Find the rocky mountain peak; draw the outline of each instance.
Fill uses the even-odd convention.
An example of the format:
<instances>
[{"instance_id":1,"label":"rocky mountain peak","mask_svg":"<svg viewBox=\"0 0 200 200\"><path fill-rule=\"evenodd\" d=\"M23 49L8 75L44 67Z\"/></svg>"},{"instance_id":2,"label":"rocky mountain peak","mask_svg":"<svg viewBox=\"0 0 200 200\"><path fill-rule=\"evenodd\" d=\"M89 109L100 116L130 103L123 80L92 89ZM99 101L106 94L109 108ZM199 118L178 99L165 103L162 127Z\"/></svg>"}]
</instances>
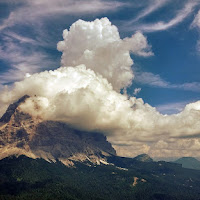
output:
<instances>
[{"instance_id":1,"label":"rocky mountain peak","mask_svg":"<svg viewBox=\"0 0 200 200\"><path fill-rule=\"evenodd\" d=\"M200 170L200 161L193 157L183 157L173 162L183 165L182 166L182 167L192 169Z\"/></svg>"},{"instance_id":2,"label":"rocky mountain peak","mask_svg":"<svg viewBox=\"0 0 200 200\"><path fill-rule=\"evenodd\" d=\"M38 121L34 118L28 114L24 113L20 110L19 105L25 101L30 96L26 95L17 101L9 106L6 112L1 119L2 124L0 127L0 159L1 159L14 154L19 155L25 155L29 157L36 158L43 158L47 160L53 161L57 159L61 161L67 165L72 165L74 161L86 161L98 164L98 163L102 162L106 163L106 156L112 155L116 155L115 151L109 142L107 141L105 136L101 133L82 131L72 127L66 123L54 121Z\"/></svg>"},{"instance_id":3,"label":"rocky mountain peak","mask_svg":"<svg viewBox=\"0 0 200 200\"><path fill-rule=\"evenodd\" d=\"M11 117L14 113L19 105L24 102L25 102L26 99L30 97L31 96L25 95L18 100L12 104L10 104L5 113L0 119L1 124L2 123L6 123L9 122Z\"/></svg>"},{"instance_id":4,"label":"rocky mountain peak","mask_svg":"<svg viewBox=\"0 0 200 200\"><path fill-rule=\"evenodd\" d=\"M141 154L137 156L133 159L139 160L137 161L147 162L151 162L154 160L147 154Z\"/></svg>"}]
</instances>

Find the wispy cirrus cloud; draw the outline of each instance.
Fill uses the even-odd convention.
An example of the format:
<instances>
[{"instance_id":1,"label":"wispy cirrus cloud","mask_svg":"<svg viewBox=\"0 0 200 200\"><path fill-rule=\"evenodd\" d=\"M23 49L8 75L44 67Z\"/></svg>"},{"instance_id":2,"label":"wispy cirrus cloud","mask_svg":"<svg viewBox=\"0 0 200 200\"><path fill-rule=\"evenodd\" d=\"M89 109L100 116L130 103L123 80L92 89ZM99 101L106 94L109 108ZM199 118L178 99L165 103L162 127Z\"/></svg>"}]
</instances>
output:
<instances>
[{"instance_id":1,"label":"wispy cirrus cloud","mask_svg":"<svg viewBox=\"0 0 200 200\"><path fill-rule=\"evenodd\" d=\"M34 73L40 71L40 70L46 68L43 66L47 66L51 68L56 62L55 60L49 59L49 56L44 52L40 50L35 51L38 45L38 42L30 38L24 37L15 33L11 32L6 32L8 33L4 35L2 44L0 46L0 59L5 61L8 65L9 67L0 74L0 84L5 84L11 82L18 81L24 78L25 74L28 73Z\"/></svg>"},{"instance_id":2,"label":"wispy cirrus cloud","mask_svg":"<svg viewBox=\"0 0 200 200\"><path fill-rule=\"evenodd\" d=\"M150 72L135 71L135 76L134 81L141 84L146 85L148 85L154 87L168 88L170 84L170 83L164 80L159 76L161 75L155 74L154 74Z\"/></svg>"},{"instance_id":3,"label":"wispy cirrus cloud","mask_svg":"<svg viewBox=\"0 0 200 200\"><path fill-rule=\"evenodd\" d=\"M199 10L193 21L191 25L191 28L196 28L200 29L200 10Z\"/></svg>"},{"instance_id":4,"label":"wispy cirrus cloud","mask_svg":"<svg viewBox=\"0 0 200 200\"><path fill-rule=\"evenodd\" d=\"M149 15L158 9L162 7L167 4L170 0L152 0L154 1L149 1L149 6L148 4L147 8L143 9L135 18L129 21L128 21L126 25L131 25L131 24L136 22L145 17Z\"/></svg>"},{"instance_id":5,"label":"wispy cirrus cloud","mask_svg":"<svg viewBox=\"0 0 200 200\"><path fill-rule=\"evenodd\" d=\"M16 33L11 31L8 31L4 33L4 37L2 38L6 39L6 36L8 40L8 36L9 37L11 41L11 39L19 41L19 43L28 43L32 45L39 45L39 43L35 40L31 38L27 37L17 34Z\"/></svg>"},{"instance_id":6,"label":"wispy cirrus cloud","mask_svg":"<svg viewBox=\"0 0 200 200\"><path fill-rule=\"evenodd\" d=\"M182 111L183 111L183 110L187 104L191 102L192 101L182 101L178 102L175 102L162 104L156 105L156 108L160 113L165 114L169 114L167 115L178 113Z\"/></svg>"},{"instance_id":7,"label":"wispy cirrus cloud","mask_svg":"<svg viewBox=\"0 0 200 200\"><path fill-rule=\"evenodd\" d=\"M174 84L167 81L162 78L161 77L160 75L149 72L136 71L135 73L135 77L134 81L138 83L143 85L147 85L152 87L161 88L178 89L183 90L196 92L200 92L200 82L188 82L180 84Z\"/></svg>"},{"instance_id":8,"label":"wispy cirrus cloud","mask_svg":"<svg viewBox=\"0 0 200 200\"><path fill-rule=\"evenodd\" d=\"M19 0L18 4L19 2L22 5L18 7L11 12L10 13L8 17L3 20L2 24L0 24L0 30L2 30L15 25L17 24L21 24L29 22L37 22L38 18L41 20L41 19L49 17L54 17L71 14L72 15L87 14L85 15L97 13L96 14L103 12L110 11L115 11L129 4L118 1L113 1L95 0L89 1L91 0L85 0L84 2L80 0L56 0L58 1L50 0L33 0L35 1L27 0Z\"/></svg>"},{"instance_id":9,"label":"wispy cirrus cloud","mask_svg":"<svg viewBox=\"0 0 200 200\"><path fill-rule=\"evenodd\" d=\"M199 10L192 23L190 27L191 28L196 28L200 33L200 10ZM200 39L197 40L196 49L199 54L200 52Z\"/></svg>"},{"instance_id":10,"label":"wispy cirrus cloud","mask_svg":"<svg viewBox=\"0 0 200 200\"><path fill-rule=\"evenodd\" d=\"M52 37L49 33L45 33L48 31L44 29L45 30L41 30L37 33L37 37L35 39L30 37L30 36L28 37L21 34L19 34L13 31L4 31L1 37L4 42L8 42L10 43L5 46L9 46L12 43L16 43L16 42L20 45L18 46L28 45L32 45L29 47L41 47L56 48L56 42L52 41ZM30 48L29 48L30 50L32 49Z\"/></svg>"},{"instance_id":11,"label":"wispy cirrus cloud","mask_svg":"<svg viewBox=\"0 0 200 200\"><path fill-rule=\"evenodd\" d=\"M52 26L51 32L46 26L48 24L45 20L51 19L52 23L59 19L63 20L64 17L69 16L76 16L83 15L87 16L93 14L93 15L106 12L113 12L129 4L120 1L92 0L93 1L87 0L84 1L80 0L33 0L22 0L14 1L16 0L6 1L2 0L0 3L9 4L11 12L3 18L1 18L0 25L1 38L0 53L0 59L7 63L4 68L4 72L0 74L0 83L4 84L22 79L26 73L34 73L43 70L45 65L49 69L51 69L53 65L57 67L59 61L54 59L49 51L56 49L57 40L56 39L55 32L57 35L57 29ZM44 49L48 47L48 50Z\"/></svg>"},{"instance_id":12,"label":"wispy cirrus cloud","mask_svg":"<svg viewBox=\"0 0 200 200\"><path fill-rule=\"evenodd\" d=\"M139 24L141 23L132 24L132 26L130 26L130 23L126 24L125 23L124 29L131 31L139 30L145 32L150 32L163 31L175 26L179 24L180 23L192 13L196 5L198 5L198 1L188 1L184 6L183 8L177 11L175 17L166 22L162 21L159 21L155 23L147 24ZM156 9L160 7L166 3L166 2L161 3L157 2L157 5L150 7L149 12L147 8L146 14L141 13L141 17L139 14L139 19L144 16L152 12Z\"/></svg>"}]
</instances>

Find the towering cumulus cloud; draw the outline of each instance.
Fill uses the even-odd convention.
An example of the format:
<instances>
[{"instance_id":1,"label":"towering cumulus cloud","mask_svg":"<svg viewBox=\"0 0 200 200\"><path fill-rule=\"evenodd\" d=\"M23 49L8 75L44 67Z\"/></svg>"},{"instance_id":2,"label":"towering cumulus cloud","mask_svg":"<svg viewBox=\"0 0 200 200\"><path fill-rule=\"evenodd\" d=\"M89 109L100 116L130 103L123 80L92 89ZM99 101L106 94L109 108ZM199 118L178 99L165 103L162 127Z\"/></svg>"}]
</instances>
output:
<instances>
[{"instance_id":1,"label":"towering cumulus cloud","mask_svg":"<svg viewBox=\"0 0 200 200\"><path fill-rule=\"evenodd\" d=\"M100 74L108 80L112 85L114 89L119 90L130 85L133 78L133 73L131 69L133 62L130 56L130 51L135 54L144 56L148 56L152 54L152 53L145 37L139 31L130 38L120 39L119 33L117 27L111 24L111 22L106 18L101 19L97 19L92 22L86 22L82 20L79 20L71 26L69 32L67 29L63 31L63 41L59 42L57 47L59 51L63 52L62 57L61 64L64 66L76 66L81 64L85 64L86 68L93 69L96 73Z\"/></svg>"},{"instance_id":2,"label":"towering cumulus cloud","mask_svg":"<svg viewBox=\"0 0 200 200\"><path fill-rule=\"evenodd\" d=\"M143 100L120 94L119 90L125 88L130 85L134 76L130 66L134 63L130 56L130 52L142 56L147 56L152 55L152 53L146 39L143 34L138 32L130 38L120 39L117 28L111 24L107 18L98 19L93 22L87 22L80 20L74 23L69 30L64 30L63 35L64 40L58 43L58 50L63 52L61 62L63 66L53 71L46 71L31 75L27 75L23 81L16 82L12 89L5 89L2 93L0 97L1 104L8 104L26 94L32 96L20 107L23 111L28 113L43 120L56 120L65 122L81 129L103 132L114 146L120 155L134 156L136 154L145 152L150 153L154 156L168 156L172 151L177 155L184 153L183 148L189 149L193 146L193 150L189 153L200 151L200 143L198 139L200 133L200 102L193 103L186 106L184 110L178 114L169 116L160 114L156 109L147 104L144 104Z\"/></svg>"}]
</instances>

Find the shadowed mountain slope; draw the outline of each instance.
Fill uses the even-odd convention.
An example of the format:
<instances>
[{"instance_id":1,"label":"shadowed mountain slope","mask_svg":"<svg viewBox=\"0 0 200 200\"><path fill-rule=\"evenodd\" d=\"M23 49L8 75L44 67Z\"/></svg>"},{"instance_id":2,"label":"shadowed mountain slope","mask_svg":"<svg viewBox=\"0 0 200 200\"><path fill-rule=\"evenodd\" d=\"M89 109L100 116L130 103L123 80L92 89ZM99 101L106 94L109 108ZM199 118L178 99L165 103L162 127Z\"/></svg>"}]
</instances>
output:
<instances>
[{"instance_id":1,"label":"shadowed mountain slope","mask_svg":"<svg viewBox=\"0 0 200 200\"><path fill-rule=\"evenodd\" d=\"M81 131L69 126L65 123L53 121L43 121L40 119L32 117L28 114L24 113L20 110L20 104L24 102L29 96L24 96L16 102L10 105L5 113L0 120L3 123L0 127L0 157L1 159L10 155L16 154L17 155L25 155L29 157L36 158L42 158L54 161L58 159L67 165L73 165L73 160L78 160L82 161L87 160L90 162L100 163L101 161L106 162L103 157L110 155L116 155L116 152L103 134L94 132Z\"/></svg>"}]
</instances>

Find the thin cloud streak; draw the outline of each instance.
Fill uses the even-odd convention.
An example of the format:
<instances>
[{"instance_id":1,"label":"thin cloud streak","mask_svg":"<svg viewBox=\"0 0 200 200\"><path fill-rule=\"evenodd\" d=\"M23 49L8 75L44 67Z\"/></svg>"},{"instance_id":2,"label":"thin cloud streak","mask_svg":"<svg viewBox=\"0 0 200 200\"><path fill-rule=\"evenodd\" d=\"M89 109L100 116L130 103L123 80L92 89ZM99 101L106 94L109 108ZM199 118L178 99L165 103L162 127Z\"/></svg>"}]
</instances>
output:
<instances>
[{"instance_id":1,"label":"thin cloud streak","mask_svg":"<svg viewBox=\"0 0 200 200\"><path fill-rule=\"evenodd\" d=\"M190 26L190 28L196 28L200 33L200 10L199 10L192 23ZM196 51L197 49L198 54L200 54L200 39L198 39L197 42L196 47Z\"/></svg>"},{"instance_id":2,"label":"thin cloud streak","mask_svg":"<svg viewBox=\"0 0 200 200\"><path fill-rule=\"evenodd\" d=\"M195 7L198 3L199 2L193 2L189 1L191 2L186 3L183 9L179 10L174 18L167 22L160 21L156 23L150 24L141 24L130 27L131 26L125 26L124 29L126 29L128 31L132 31L139 30L145 32L150 32L163 31L175 26L182 22L183 20L191 14Z\"/></svg>"},{"instance_id":3,"label":"thin cloud streak","mask_svg":"<svg viewBox=\"0 0 200 200\"><path fill-rule=\"evenodd\" d=\"M5 35L5 37L8 36L13 39L19 41L21 43L28 43L32 45L39 45L39 44L36 40L20 35L19 35L14 32L8 31L10 32L6 32Z\"/></svg>"},{"instance_id":4,"label":"thin cloud streak","mask_svg":"<svg viewBox=\"0 0 200 200\"><path fill-rule=\"evenodd\" d=\"M4 60L9 64L5 72L0 74L0 83L3 84L23 79L26 73L33 73L38 72L45 68L40 66L45 66L52 69L52 66L58 64L57 61L50 59L48 53L46 53L42 50L37 49L48 47L49 48L54 47L54 49L57 45L53 43L51 35L54 30L51 31L51 33L46 33L44 26L44 20L48 17L54 18L59 17L65 15L76 15L83 14L87 15L92 13L93 14L97 14L108 11L113 12L129 4L118 1L114 1L110 2L102 0L95 0L91 1L87 0L83 2L79 0L60 0L56 1L52 0L21 0L17 1L13 1L13 4L18 5L15 9L11 11L8 17L4 19L0 25L0 30L2 34L2 43L0 46L0 59ZM31 28L32 30L37 32L38 36L34 39L22 35L12 31L14 26L20 27L27 26ZM39 30L44 29L43 32Z\"/></svg>"},{"instance_id":5,"label":"thin cloud streak","mask_svg":"<svg viewBox=\"0 0 200 200\"><path fill-rule=\"evenodd\" d=\"M170 84L171 83L167 82L160 77L160 75L151 73L152 72L147 72L135 71L135 76L134 81L141 84L146 85L148 85L154 87L168 88Z\"/></svg>"},{"instance_id":6,"label":"thin cloud streak","mask_svg":"<svg viewBox=\"0 0 200 200\"><path fill-rule=\"evenodd\" d=\"M13 33L9 33L10 37L8 35L4 37L4 41L2 45L0 45L0 59L5 61L6 62L10 65L8 69L3 73L0 74L0 84L5 84L11 82L18 81L22 79L23 79L27 72L28 73L35 73L44 69L45 68L40 66L52 66L57 62L51 60L48 55L41 51L36 51L33 46L29 45L32 44L36 42L36 41L25 37L19 36ZM20 45L20 42L24 43L22 44L24 45Z\"/></svg>"},{"instance_id":7,"label":"thin cloud streak","mask_svg":"<svg viewBox=\"0 0 200 200\"><path fill-rule=\"evenodd\" d=\"M11 11L8 17L4 19L0 25L0 32L2 33L2 37L3 42L0 46L0 59L4 60L9 63L5 72L0 74L0 83L3 84L23 79L26 73L32 73L39 72L46 67L51 68L55 68L58 64L57 60L52 60L49 55L42 50L37 50L45 47L56 49L56 44L53 40L52 34L55 30L47 31L44 26L46 21L43 21L49 17L56 18L65 15L94 14L98 14L102 12L111 11L115 11L129 4L117 1L109 2L103 0L99 0L89 1L87 0L83 2L79 0L60 0L56 1L52 0L19 0L11 2L16 5L20 4L20 6ZM12 30L16 25L19 27L27 26L37 33L35 39L18 34Z\"/></svg>"},{"instance_id":8,"label":"thin cloud streak","mask_svg":"<svg viewBox=\"0 0 200 200\"><path fill-rule=\"evenodd\" d=\"M200 31L200 10L199 10L193 21L191 25L191 28L198 28Z\"/></svg>"},{"instance_id":9,"label":"thin cloud streak","mask_svg":"<svg viewBox=\"0 0 200 200\"><path fill-rule=\"evenodd\" d=\"M160 113L169 115L178 113L182 111L183 111L183 110L188 103L191 103L191 101L180 101L182 102L177 102L162 104L155 106L156 108Z\"/></svg>"},{"instance_id":10,"label":"thin cloud streak","mask_svg":"<svg viewBox=\"0 0 200 200\"><path fill-rule=\"evenodd\" d=\"M159 76L161 75L150 73L152 72L147 72L135 71L135 77L134 82L140 83L140 84L158 88L178 89L183 90L196 92L200 92L200 82L194 82L179 84L174 84L167 81L166 81Z\"/></svg>"},{"instance_id":11,"label":"thin cloud streak","mask_svg":"<svg viewBox=\"0 0 200 200\"><path fill-rule=\"evenodd\" d=\"M21 35L16 33L12 31L4 31L2 35L2 40L15 43L18 42L20 46L25 45L31 45L31 47L42 47L55 48L56 46L56 45L52 40L52 36L51 35L46 33L45 30L41 30L43 31L39 31L37 36L36 39L32 39L32 38ZM6 45L9 46L10 44Z\"/></svg>"},{"instance_id":12,"label":"thin cloud streak","mask_svg":"<svg viewBox=\"0 0 200 200\"><path fill-rule=\"evenodd\" d=\"M107 11L115 11L123 7L128 6L128 4L126 3L121 2L117 1L109 2L101 0L97 0L89 1L88 0L84 1L84 3L79 0L60 0L56 1L52 0L46 0L40 1L42 0L37 0L33 1L30 0L26 1L19 1L23 3L23 6L11 12L8 18L4 19L3 23L0 26L0 30L3 30L9 27L11 27L17 24L24 24L31 21L32 22L37 22L37 19L40 18L40 20L47 17L51 16L55 17L61 15L65 15L69 14L71 15L86 14L96 13L96 14Z\"/></svg>"},{"instance_id":13,"label":"thin cloud streak","mask_svg":"<svg viewBox=\"0 0 200 200\"><path fill-rule=\"evenodd\" d=\"M143 18L149 15L158 9L162 7L170 1L171 0L155 0L152 2L150 2L149 6L145 9L135 18L129 21L126 25L130 25L135 22L136 22L142 18Z\"/></svg>"}]
</instances>

